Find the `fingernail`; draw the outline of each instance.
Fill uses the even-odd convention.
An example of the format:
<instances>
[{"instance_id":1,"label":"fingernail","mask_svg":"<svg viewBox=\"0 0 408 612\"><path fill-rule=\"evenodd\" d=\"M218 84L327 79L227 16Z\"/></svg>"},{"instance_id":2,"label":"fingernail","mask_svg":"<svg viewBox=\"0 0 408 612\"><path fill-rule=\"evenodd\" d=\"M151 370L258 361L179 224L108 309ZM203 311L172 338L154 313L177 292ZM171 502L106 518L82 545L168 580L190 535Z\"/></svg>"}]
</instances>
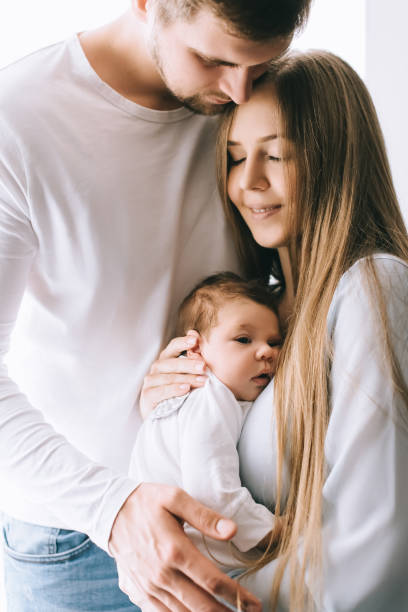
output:
<instances>
[{"instance_id":1,"label":"fingernail","mask_svg":"<svg viewBox=\"0 0 408 612\"><path fill-rule=\"evenodd\" d=\"M201 383L205 383L207 381L207 377L205 376L196 376L196 382Z\"/></svg>"},{"instance_id":2,"label":"fingernail","mask_svg":"<svg viewBox=\"0 0 408 612\"><path fill-rule=\"evenodd\" d=\"M231 533L231 529L233 525L232 521L225 519L221 519L217 522L216 527L216 529L220 535L228 535Z\"/></svg>"},{"instance_id":3,"label":"fingernail","mask_svg":"<svg viewBox=\"0 0 408 612\"><path fill-rule=\"evenodd\" d=\"M187 346L191 346L195 345L196 341L196 339L194 338L188 338L186 342Z\"/></svg>"},{"instance_id":4,"label":"fingernail","mask_svg":"<svg viewBox=\"0 0 408 612\"><path fill-rule=\"evenodd\" d=\"M197 362L199 363L195 364L195 370L199 372L203 372L204 370L205 365L204 362Z\"/></svg>"},{"instance_id":5,"label":"fingernail","mask_svg":"<svg viewBox=\"0 0 408 612\"><path fill-rule=\"evenodd\" d=\"M188 384L180 384L179 387L181 390L186 391L190 390L190 385Z\"/></svg>"}]
</instances>

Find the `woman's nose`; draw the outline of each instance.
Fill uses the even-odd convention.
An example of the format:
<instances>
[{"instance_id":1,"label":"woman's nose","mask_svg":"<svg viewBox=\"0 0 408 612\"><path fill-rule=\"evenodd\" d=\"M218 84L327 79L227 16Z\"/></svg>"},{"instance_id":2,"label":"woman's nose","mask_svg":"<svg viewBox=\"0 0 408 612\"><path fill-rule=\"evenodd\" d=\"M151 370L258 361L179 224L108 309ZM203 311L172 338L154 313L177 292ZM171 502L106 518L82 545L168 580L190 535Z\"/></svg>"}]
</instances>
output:
<instances>
[{"instance_id":1,"label":"woman's nose","mask_svg":"<svg viewBox=\"0 0 408 612\"><path fill-rule=\"evenodd\" d=\"M264 190L268 189L270 185L264 170L263 164L259 159L253 158L249 154L243 165L242 172L240 179L240 186L242 190Z\"/></svg>"}]
</instances>

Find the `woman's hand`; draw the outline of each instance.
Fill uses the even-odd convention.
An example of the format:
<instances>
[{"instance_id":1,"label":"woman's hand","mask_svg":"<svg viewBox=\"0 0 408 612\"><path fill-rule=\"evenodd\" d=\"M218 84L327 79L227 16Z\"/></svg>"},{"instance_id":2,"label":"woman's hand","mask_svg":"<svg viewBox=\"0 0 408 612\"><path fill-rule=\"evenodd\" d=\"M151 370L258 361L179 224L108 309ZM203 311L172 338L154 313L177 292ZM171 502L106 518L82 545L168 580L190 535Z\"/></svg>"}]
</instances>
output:
<instances>
[{"instance_id":1,"label":"woman's hand","mask_svg":"<svg viewBox=\"0 0 408 612\"><path fill-rule=\"evenodd\" d=\"M188 358L178 359L179 355L184 351L193 349L197 346L198 338L198 333L191 329L186 336L174 338L160 354L158 359L152 364L149 374L145 376L140 401L140 408L143 419L163 400L183 395L192 389L203 386L207 378L205 374L205 363L199 354L191 352Z\"/></svg>"}]
</instances>

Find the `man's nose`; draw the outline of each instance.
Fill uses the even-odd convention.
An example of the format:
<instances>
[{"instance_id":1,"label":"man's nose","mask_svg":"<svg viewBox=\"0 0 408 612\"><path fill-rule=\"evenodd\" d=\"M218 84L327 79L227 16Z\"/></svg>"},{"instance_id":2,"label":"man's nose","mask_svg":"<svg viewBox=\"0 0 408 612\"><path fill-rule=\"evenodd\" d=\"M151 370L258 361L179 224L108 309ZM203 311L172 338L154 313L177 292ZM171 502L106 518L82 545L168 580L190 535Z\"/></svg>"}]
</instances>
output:
<instances>
[{"instance_id":1,"label":"man's nose","mask_svg":"<svg viewBox=\"0 0 408 612\"><path fill-rule=\"evenodd\" d=\"M249 69L244 67L226 67L223 75L220 81L219 86L222 92L228 96L231 100L237 104L241 104L248 101L252 91L253 77Z\"/></svg>"}]
</instances>

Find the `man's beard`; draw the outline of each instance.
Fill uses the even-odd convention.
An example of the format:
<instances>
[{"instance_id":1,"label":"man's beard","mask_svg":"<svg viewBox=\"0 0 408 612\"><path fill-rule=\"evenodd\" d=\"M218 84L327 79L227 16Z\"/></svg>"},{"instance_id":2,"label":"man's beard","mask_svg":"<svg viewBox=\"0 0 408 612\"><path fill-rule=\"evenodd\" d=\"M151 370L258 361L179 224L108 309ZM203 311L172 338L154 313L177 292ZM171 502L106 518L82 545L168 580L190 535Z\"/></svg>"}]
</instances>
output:
<instances>
[{"instance_id":1,"label":"man's beard","mask_svg":"<svg viewBox=\"0 0 408 612\"><path fill-rule=\"evenodd\" d=\"M210 116L216 115L222 113L223 111L230 102L226 102L225 104L217 104L206 101L204 95L200 94L196 94L189 96L185 96L173 88L168 81L164 70L162 58L158 47L156 35L151 42L150 50L160 76L171 94L184 106L196 114L200 114Z\"/></svg>"},{"instance_id":2,"label":"man's beard","mask_svg":"<svg viewBox=\"0 0 408 612\"><path fill-rule=\"evenodd\" d=\"M206 102L204 97L199 94L192 96L187 97L183 97L175 92L173 91L173 95L188 109L195 113L209 116L213 116L222 113L223 111L229 103L221 104L217 104Z\"/></svg>"}]
</instances>

